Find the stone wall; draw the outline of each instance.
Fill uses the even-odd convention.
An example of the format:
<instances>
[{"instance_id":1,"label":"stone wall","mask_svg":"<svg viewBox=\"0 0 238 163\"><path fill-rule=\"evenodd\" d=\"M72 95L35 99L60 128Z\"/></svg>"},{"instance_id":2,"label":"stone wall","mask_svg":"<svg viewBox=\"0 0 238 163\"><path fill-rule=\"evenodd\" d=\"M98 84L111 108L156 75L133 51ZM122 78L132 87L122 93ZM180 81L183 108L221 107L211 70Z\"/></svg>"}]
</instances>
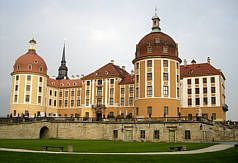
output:
<instances>
[{"instance_id":1,"label":"stone wall","mask_svg":"<svg viewBox=\"0 0 238 163\"><path fill-rule=\"evenodd\" d=\"M233 128L229 128L229 126L220 125L216 124L210 124L202 122L154 122L148 123L139 122L135 123L95 122L73 122L69 123L57 122L32 122L26 123L27 122L19 124L0 124L0 139L36 139L40 138L40 133L41 129L45 126L49 129L49 138L68 139L96 140L110 140L133 141L142 141L165 142L169 142L174 140L176 142L201 142L224 141L238 141L238 129ZM191 138L189 139L185 139L185 130L189 130ZM159 139L154 138L154 131L159 129ZM141 130L145 130L145 138L141 138ZM115 129L118 133L118 137L114 138L113 132Z\"/></svg>"}]
</instances>

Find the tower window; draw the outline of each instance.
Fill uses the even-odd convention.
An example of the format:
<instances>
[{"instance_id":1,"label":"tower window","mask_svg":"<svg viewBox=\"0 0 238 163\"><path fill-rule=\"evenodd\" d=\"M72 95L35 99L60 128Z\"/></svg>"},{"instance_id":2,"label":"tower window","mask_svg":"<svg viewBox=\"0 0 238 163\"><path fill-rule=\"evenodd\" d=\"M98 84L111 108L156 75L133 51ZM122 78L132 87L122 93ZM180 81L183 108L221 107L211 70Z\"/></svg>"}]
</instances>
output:
<instances>
[{"instance_id":1,"label":"tower window","mask_svg":"<svg viewBox=\"0 0 238 163\"><path fill-rule=\"evenodd\" d=\"M91 85L90 84L90 81L87 81L87 86Z\"/></svg>"},{"instance_id":2,"label":"tower window","mask_svg":"<svg viewBox=\"0 0 238 163\"><path fill-rule=\"evenodd\" d=\"M192 98L188 99L188 104L189 106L192 105L192 99L190 99Z\"/></svg>"},{"instance_id":3,"label":"tower window","mask_svg":"<svg viewBox=\"0 0 238 163\"><path fill-rule=\"evenodd\" d=\"M17 70L20 70L20 65L17 65Z\"/></svg>"},{"instance_id":4,"label":"tower window","mask_svg":"<svg viewBox=\"0 0 238 163\"><path fill-rule=\"evenodd\" d=\"M80 100L77 100L77 106L80 106Z\"/></svg>"},{"instance_id":5,"label":"tower window","mask_svg":"<svg viewBox=\"0 0 238 163\"><path fill-rule=\"evenodd\" d=\"M27 80L30 81L31 80L31 76L29 75L27 75Z\"/></svg>"},{"instance_id":6,"label":"tower window","mask_svg":"<svg viewBox=\"0 0 238 163\"><path fill-rule=\"evenodd\" d=\"M18 85L15 86L15 91L18 91Z\"/></svg>"},{"instance_id":7,"label":"tower window","mask_svg":"<svg viewBox=\"0 0 238 163\"><path fill-rule=\"evenodd\" d=\"M41 96L38 96L38 104L42 103L41 102Z\"/></svg>"},{"instance_id":8,"label":"tower window","mask_svg":"<svg viewBox=\"0 0 238 163\"><path fill-rule=\"evenodd\" d=\"M199 88L195 88L195 94L199 94Z\"/></svg>"},{"instance_id":9,"label":"tower window","mask_svg":"<svg viewBox=\"0 0 238 163\"><path fill-rule=\"evenodd\" d=\"M133 101L134 101L132 96L131 98L130 96L129 101L129 105L133 105Z\"/></svg>"},{"instance_id":10,"label":"tower window","mask_svg":"<svg viewBox=\"0 0 238 163\"><path fill-rule=\"evenodd\" d=\"M74 105L74 100L71 100L71 107L75 106Z\"/></svg>"},{"instance_id":11,"label":"tower window","mask_svg":"<svg viewBox=\"0 0 238 163\"><path fill-rule=\"evenodd\" d=\"M216 91L215 92L215 87L211 87L211 93L215 93Z\"/></svg>"},{"instance_id":12,"label":"tower window","mask_svg":"<svg viewBox=\"0 0 238 163\"><path fill-rule=\"evenodd\" d=\"M136 97L139 97L139 88L137 86L136 91Z\"/></svg>"},{"instance_id":13,"label":"tower window","mask_svg":"<svg viewBox=\"0 0 238 163\"><path fill-rule=\"evenodd\" d=\"M207 83L207 78L203 78L203 83Z\"/></svg>"},{"instance_id":14,"label":"tower window","mask_svg":"<svg viewBox=\"0 0 238 163\"><path fill-rule=\"evenodd\" d=\"M211 83L215 83L215 77L211 77Z\"/></svg>"},{"instance_id":15,"label":"tower window","mask_svg":"<svg viewBox=\"0 0 238 163\"><path fill-rule=\"evenodd\" d=\"M164 86L163 88L163 92L165 96L168 96L168 86Z\"/></svg>"},{"instance_id":16,"label":"tower window","mask_svg":"<svg viewBox=\"0 0 238 163\"><path fill-rule=\"evenodd\" d=\"M43 67L41 65L40 67L40 72L44 71L43 70Z\"/></svg>"},{"instance_id":17,"label":"tower window","mask_svg":"<svg viewBox=\"0 0 238 163\"><path fill-rule=\"evenodd\" d=\"M125 92L125 88L121 88L121 94L124 94Z\"/></svg>"},{"instance_id":18,"label":"tower window","mask_svg":"<svg viewBox=\"0 0 238 163\"><path fill-rule=\"evenodd\" d=\"M65 100L65 107L69 106L68 105L68 100Z\"/></svg>"},{"instance_id":19,"label":"tower window","mask_svg":"<svg viewBox=\"0 0 238 163\"><path fill-rule=\"evenodd\" d=\"M155 42L156 44L160 43L160 42L159 38L155 38Z\"/></svg>"},{"instance_id":20,"label":"tower window","mask_svg":"<svg viewBox=\"0 0 238 163\"><path fill-rule=\"evenodd\" d=\"M168 60L163 60L163 67L168 67Z\"/></svg>"},{"instance_id":21,"label":"tower window","mask_svg":"<svg viewBox=\"0 0 238 163\"><path fill-rule=\"evenodd\" d=\"M110 88L110 93L111 95L114 94L114 88Z\"/></svg>"},{"instance_id":22,"label":"tower window","mask_svg":"<svg viewBox=\"0 0 238 163\"><path fill-rule=\"evenodd\" d=\"M199 78L196 78L195 80L195 84L199 84Z\"/></svg>"},{"instance_id":23,"label":"tower window","mask_svg":"<svg viewBox=\"0 0 238 163\"><path fill-rule=\"evenodd\" d=\"M206 94L207 92L207 87L204 87L203 89L203 93Z\"/></svg>"},{"instance_id":24,"label":"tower window","mask_svg":"<svg viewBox=\"0 0 238 163\"><path fill-rule=\"evenodd\" d=\"M73 91L71 91L71 96L74 96L75 92Z\"/></svg>"},{"instance_id":25,"label":"tower window","mask_svg":"<svg viewBox=\"0 0 238 163\"><path fill-rule=\"evenodd\" d=\"M80 90L77 90L77 96L80 96L81 93Z\"/></svg>"},{"instance_id":26,"label":"tower window","mask_svg":"<svg viewBox=\"0 0 238 163\"><path fill-rule=\"evenodd\" d=\"M109 104L112 105L113 105L114 101L113 98L110 98Z\"/></svg>"},{"instance_id":27,"label":"tower window","mask_svg":"<svg viewBox=\"0 0 238 163\"><path fill-rule=\"evenodd\" d=\"M150 96L152 95L152 86L147 86L147 95Z\"/></svg>"},{"instance_id":28,"label":"tower window","mask_svg":"<svg viewBox=\"0 0 238 163\"><path fill-rule=\"evenodd\" d=\"M139 63L136 63L136 69L139 69Z\"/></svg>"},{"instance_id":29,"label":"tower window","mask_svg":"<svg viewBox=\"0 0 238 163\"><path fill-rule=\"evenodd\" d=\"M114 79L110 79L110 84L114 84Z\"/></svg>"},{"instance_id":30,"label":"tower window","mask_svg":"<svg viewBox=\"0 0 238 163\"><path fill-rule=\"evenodd\" d=\"M163 53L168 53L168 46L163 46Z\"/></svg>"},{"instance_id":31,"label":"tower window","mask_svg":"<svg viewBox=\"0 0 238 163\"><path fill-rule=\"evenodd\" d=\"M168 73L163 73L163 79L164 81L168 81Z\"/></svg>"},{"instance_id":32,"label":"tower window","mask_svg":"<svg viewBox=\"0 0 238 163\"><path fill-rule=\"evenodd\" d=\"M147 73L147 80L151 81L152 79L152 73Z\"/></svg>"},{"instance_id":33,"label":"tower window","mask_svg":"<svg viewBox=\"0 0 238 163\"><path fill-rule=\"evenodd\" d=\"M191 85L189 84L191 84L191 79L187 79L187 84Z\"/></svg>"},{"instance_id":34,"label":"tower window","mask_svg":"<svg viewBox=\"0 0 238 163\"><path fill-rule=\"evenodd\" d=\"M196 105L200 105L200 98L196 98L195 101L196 99Z\"/></svg>"},{"instance_id":35,"label":"tower window","mask_svg":"<svg viewBox=\"0 0 238 163\"><path fill-rule=\"evenodd\" d=\"M188 89L187 92L188 90L188 94L192 94L192 89Z\"/></svg>"},{"instance_id":36,"label":"tower window","mask_svg":"<svg viewBox=\"0 0 238 163\"><path fill-rule=\"evenodd\" d=\"M129 89L130 94L133 94L134 93L134 89L135 88L131 87Z\"/></svg>"},{"instance_id":37,"label":"tower window","mask_svg":"<svg viewBox=\"0 0 238 163\"><path fill-rule=\"evenodd\" d=\"M17 74L16 79L17 82L19 80L19 76Z\"/></svg>"},{"instance_id":38,"label":"tower window","mask_svg":"<svg viewBox=\"0 0 238 163\"><path fill-rule=\"evenodd\" d=\"M136 82L139 83L139 75L136 75Z\"/></svg>"},{"instance_id":39,"label":"tower window","mask_svg":"<svg viewBox=\"0 0 238 163\"><path fill-rule=\"evenodd\" d=\"M152 60L148 60L147 63L147 67L152 67Z\"/></svg>"},{"instance_id":40,"label":"tower window","mask_svg":"<svg viewBox=\"0 0 238 163\"><path fill-rule=\"evenodd\" d=\"M42 87L39 87L39 93L43 92L42 91Z\"/></svg>"},{"instance_id":41,"label":"tower window","mask_svg":"<svg viewBox=\"0 0 238 163\"><path fill-rule=\"evenodd\" d=\"M30 91L30 85L26 85L26 91Z\"/></svg>"},{"instance_id":42,"label":"tower window","mask_svg":"<svg viewBox=\"0 0 238 163\"><path fill-rule=\"evenodd\" d=\"M216 103L216 97L211 97L212 105L215 105Z\"/></svg>"},{"instance_id":43,"label":"tower window","mask_svg":"<svg viewBox=\"0 0 238 163\"><path fill-rule=\"evenodd\" d=\"M207 97L204 97L203 100L203 104L206 105L208 104L208 100Z\"/></svg>"},{"instance_id":44,"label":"tower window","mask_svg":"<svg viewBox=\"0 0 238 163\"><path fill-rule=\"evenodd\" d=\"M86 90L86 96L89 96L90 94L90 90Z\"/></svg>"},{"instance_id":45,"label":"tower window","mask_svg":"<svg viewBox=\"0 0 238 163\"><path fill-rule=\"evenodd\" d=\"M124 106L124 100L126 99L122 98L121 99L121 106Z\"/></svg>"},{"instance_id":46,"label":"tower window","mask_svg":"<svg viewBox=\"0 0 238 163\"><path fill-rule=\"evenodd\" d=\"M42 82L42 77L40 77L39 80L39 82Z\"/></svg>"},{"instance_id":47,"label":"tower window","mask_svg":"<svg viewBox=\"0 0 238 163\"><path fill-rule=\"evenodd\" d=\"M30 98L30 95L26 95L25 97L25 101L28 102L29 102Z\"/></svg>"},{"instance_id":48,"label":"tower window","mask_svg":"<svg viewBox=\"0 0 238 163\"><path fill-rule=\"evenodd\" d=\"M14 102L17 102L18 97L19 96L15 95L14 100Z\"/></svg>"}]
</instances>

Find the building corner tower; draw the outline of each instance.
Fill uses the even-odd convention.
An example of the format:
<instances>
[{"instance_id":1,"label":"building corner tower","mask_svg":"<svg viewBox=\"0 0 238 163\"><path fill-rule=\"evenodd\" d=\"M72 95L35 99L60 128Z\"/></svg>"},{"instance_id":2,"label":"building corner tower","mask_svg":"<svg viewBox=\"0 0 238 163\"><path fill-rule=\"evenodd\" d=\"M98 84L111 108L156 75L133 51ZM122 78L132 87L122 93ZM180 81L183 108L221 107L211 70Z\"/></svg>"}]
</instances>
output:
<instances>
[{"instance_id":1,"label":"building corner tower","mask_svg":"<svg viewBox=\"0 0 238 163\"><path fill-rule=\"evenodd\" d=\"M135 79L135 98L136 116L148 118L149 117L176 117L180 115L180 86L179 82L180 78L180 66L181 60L178 56L178 48L176 43L171 37L164 33L162 33L159 25L160 19L155 11L155 14L152 18L153 25L152 26L152 31L140 40L136 47L135 59L132 61L134 65Z\"/></svg>"}]
</instances>

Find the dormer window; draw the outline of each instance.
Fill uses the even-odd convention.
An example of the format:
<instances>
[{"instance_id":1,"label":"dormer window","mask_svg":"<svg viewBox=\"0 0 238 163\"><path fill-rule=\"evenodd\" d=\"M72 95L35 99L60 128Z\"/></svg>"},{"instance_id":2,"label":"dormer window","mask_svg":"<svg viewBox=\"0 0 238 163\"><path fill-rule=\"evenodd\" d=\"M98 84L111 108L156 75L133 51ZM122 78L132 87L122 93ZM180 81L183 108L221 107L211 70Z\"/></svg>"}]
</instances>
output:
<instances>
[{"instance_id":1,"label":"dormer window","mask_svg":"<svg viewBox=\"0 0 238 163\"><path fill-rule=\"evenodd\" d=\"M67 83L68 86L70 86L70 83Z\"/></svg>"},{"instance_id":2,"label":"dormer window","mask_svg":"<svg viewBox=\"0 0 238 163\"><path fill-rule=\"evenodd\" d=\"M34 63L37 64L38 62L38 60L35 60Z\"/></svg>"},{"instance_id":3,"label":"dormer window","mask_svg":"<svg viewBox=\"0 0 238 163\"><path fill-rule=\"evenodd\" d=\"M78 84L75 82L74 85L75 86Z\"/></svg>"},{"instance_id":4,"label":"dormer window","mask_svg":"<svg viewBox=\"0 0 238 163\"><path fill-rule=\"evenodd\" d=\"M107 70L105 73L107 76L109 74Z\"/></svg>"},{"instance_id":5,"label":"dormer window","mask_svg":"<svg viewBox=\"0 0 238 163\"><path fill-rule=\"evenodd\" d=\"M17 70L20 70L20 65L17 65Z\"/></svg>"},{"instance_id":6,"label":"dormer window","mask_svg":"<svg viewBox=\"0 0 238 163\"><path fill-rule=\"evenodd\" d=\"M156 44L160 43L160 42L159 38L155 38L155 42Z\"/></svg>"},{"instance_id":7,"label":"dormer window","mask_svg":"<svg viewBox=\"0 0 238 163\"><path fill-rule=\"evenodd\" d=\"M41 65L40 70L41 73L43 71L43 67Z\"/></svg>"},{"instance_id":8,"label":"dormer window","mask_svg":"<svg viewBox=\"0 0 238 163\"><path fill-rule=\"evenodd\" d=\"M168 46L163 46L163 53L168 53Z\"/></svg>"},{"instance_id":9,"label":"dormer window","mask_svg":"<svg viewBox=\"0 0 238 163\"><path fill-rule=\"evenodd\" d=\"M152 53L152 46L148 45L150 46L147 46L147 51L148 53Z\"/></svg>"},{"instance_id":10,"label":"dormer window","mask_svg":"<svg viewBox=\"0 0 238 163\"><path fill-rule=\"evenodd\" d=\"M30 63L28 66L28 70L32 70L32 65Z\"/></svg>"},{"instance_id":11,"label":"dormer window","mask_svg":"<svg viewBox=\"0 0 238 163\"><path fill-rule=\"evenodd\" d=\"M64 86L64 84L62 83L59 85Z\"/></svg>"}]
</instances>

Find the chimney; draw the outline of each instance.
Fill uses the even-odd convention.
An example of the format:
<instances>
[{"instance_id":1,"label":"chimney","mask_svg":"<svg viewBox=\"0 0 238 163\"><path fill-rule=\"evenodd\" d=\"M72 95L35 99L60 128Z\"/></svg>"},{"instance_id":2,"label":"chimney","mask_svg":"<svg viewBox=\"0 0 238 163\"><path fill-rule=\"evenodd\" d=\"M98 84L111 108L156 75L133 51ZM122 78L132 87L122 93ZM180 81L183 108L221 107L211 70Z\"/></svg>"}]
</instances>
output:
<instances>
[{"instance_id":1,"label":"chimney","mask_svg":"<svg viewBox=\"0 0 238 163\"><path fill-rule=\"evenodd\" d=\"M114 60L111 60L111 63L114 64Z\"/></svg>"},{"instance_id":2,"label":"chimney","mask_svg":"<svg viewBox=\"0 0 238 163\"><path fill-rule=\"evenodd\" d=\"M187 61L188 60L184 59L184 66L187 66Z\"/></svg>"},{"instance_id":3,"label":"chimney","mask_svg":"<svg viewBox=\"0 0 238 163\"><path fill-rule=\"evenodd\" d=\"M125 70L125 66L122 66L122 69Z\"/></svg>"},{"instance_id":4,"label":"chimney","mask_svg":"<svg viewBox=\"0 0 238 163\"><path fill-rule=\"evenodd\" d=\"M209 56L207 59L207 62L209 65L211 60Z\"/></svg>"}]
</instances>

